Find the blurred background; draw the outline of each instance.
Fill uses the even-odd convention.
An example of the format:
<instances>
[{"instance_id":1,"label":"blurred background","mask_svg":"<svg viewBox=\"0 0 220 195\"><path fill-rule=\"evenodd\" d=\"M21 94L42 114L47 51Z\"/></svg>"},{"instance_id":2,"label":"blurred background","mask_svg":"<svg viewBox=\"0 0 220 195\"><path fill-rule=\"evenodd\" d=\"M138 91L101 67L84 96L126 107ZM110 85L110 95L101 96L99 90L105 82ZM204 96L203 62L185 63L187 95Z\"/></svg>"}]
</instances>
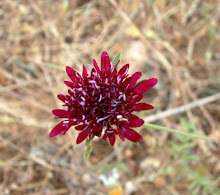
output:
<instances>
[{"instance_id":1,"label":"blurred background","mask_svg":"<svg viewBox=\"0 0 220 195\"><path fill-rule=\"evenodd\" d=\"M0 194L22 195L27 194L44 194L48 195L61 194L82 195L103 194L120 195L124 194L131 195L161 195L220 194L220 95L220 5L218 0L112 0L101 1L92 0L0 0ZM118 52L122 51L122 58L120 66L130 63L130 74L140 70L143 74L142 78L156 77L160 81L152 90L145 94L144 102L154 105L155 110L143 112L139 115L150 123L157 124L176 129L209 137L213 141L209 142L202 140L189 138L142 127L136 130L145 138L139 145L133 144L128 141L121 142L118 138L114 147L101 139L94 141L92 154L86 163L83 159L84 144L76 145L76 138L77 134L72 127L65 136L60 135L54 138L49 138L49 132L59 122L52 114L50 110L63 107L56 97L59 92L67 93L67 88L62 81L69 79L64 69L68 65L81 72L83 64L92 64L92 59L96 59L100 65L100 56L103 51L107 51L112 61Z\"/></svg>"}]
</instances>

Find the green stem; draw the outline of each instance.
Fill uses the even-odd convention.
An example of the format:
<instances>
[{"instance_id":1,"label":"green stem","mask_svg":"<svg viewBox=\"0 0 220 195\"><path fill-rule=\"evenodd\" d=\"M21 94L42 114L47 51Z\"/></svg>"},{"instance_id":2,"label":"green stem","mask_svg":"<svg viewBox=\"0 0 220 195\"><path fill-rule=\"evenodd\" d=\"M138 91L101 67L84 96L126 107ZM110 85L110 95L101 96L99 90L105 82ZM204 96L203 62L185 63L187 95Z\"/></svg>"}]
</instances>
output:
<instances>
[{"instance_id":1,"label":"green stem","mask_svg":"<svg viewBox=\"0 0 220 195\"><path fill-rule=\"evenodd\" d=\"M147 123L145 123L144 126L147 127L157 130L171 132L169 133L174 133L186 136L193 138L203 139L209 141L211 140L207 137L194 134L192 134L176 130L177 129L173 129L161 126Z\"/></svg>"}]
</instances>

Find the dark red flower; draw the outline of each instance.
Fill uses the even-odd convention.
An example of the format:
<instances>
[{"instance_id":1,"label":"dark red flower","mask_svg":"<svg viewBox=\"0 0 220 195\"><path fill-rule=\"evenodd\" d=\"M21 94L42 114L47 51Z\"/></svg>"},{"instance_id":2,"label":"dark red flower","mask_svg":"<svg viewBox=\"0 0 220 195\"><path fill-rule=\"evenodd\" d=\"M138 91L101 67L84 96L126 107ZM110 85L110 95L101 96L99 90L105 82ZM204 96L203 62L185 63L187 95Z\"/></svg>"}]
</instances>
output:
<instances>
[{"instance_id":1,"label":"dark red flower","mask_svg":"<svg viewBox=\"0 0 220 195\"><path fill-rule=\"evenodd\" d=\"M141 72L136 72L130 78L128 75L129 64L124 65L118 72L116 68L119 62L113 68L113 66L106 51L102 53L101 60L101 70L98 66L95 60L93 60L94 67L88 75L87 70L83 64L82 76L70 67L66 66L66 71L72 82L64 81L66 85L71 88L68 91L69 95L59 94L58 98L63 101L66 108L62 110L58 109L52 111L54 115L60 118L67 118L58 124L50 133L50 137L53 137L61 133L64 135L69 129L70 127L75 125L76 130L80 131L76 143L79 144L87 138L90 139L93 135L99 137L103 134L104 141L108 138L111 145L113 146L115 142L115 135L118 135L124 142L124 138L134 142L138 142L142 140L142 136L137 133L137 132L131 128L143 126L144 121L137 116L132 114L133 111L149 110L155 107L145 103L137 103L143 98L143 94L153 87L157 82L157 78L152 78L144 81L136 85L137 81L141 76Z\"/></svg>"}]
</instances>

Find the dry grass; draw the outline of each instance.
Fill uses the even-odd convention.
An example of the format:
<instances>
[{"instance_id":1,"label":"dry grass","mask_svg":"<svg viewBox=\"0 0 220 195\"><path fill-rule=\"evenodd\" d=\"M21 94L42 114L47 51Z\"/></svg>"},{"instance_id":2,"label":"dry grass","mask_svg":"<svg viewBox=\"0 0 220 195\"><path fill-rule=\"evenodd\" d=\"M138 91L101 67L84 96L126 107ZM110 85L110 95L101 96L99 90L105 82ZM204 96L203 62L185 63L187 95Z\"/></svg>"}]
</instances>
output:
<instances>
[{"instance_id":1,"label":"dry grass","mask_svg":"<svg viewBox=\"0 0 220 195\"><path fill-rule=\"evenodd\" d=\"M156 108L153 112L142 114L146 119L154 114L160 114L167 110L194 102L196 106L175 113L171 111L164 116L151 120L166 126L184 130L179 120L182 116L191 123L196 122L196 128L200 130L200 134L206 135L213 139L213 143L209 145L205 142L198 140L194 140L197 145L193 152L200 160L193 166L202 166L205 171L204 175L212 180L216 188L220 187L219 177L220 173L220 109L219 105L220 75L220 6L218 0L205 1L201 0L139 0L135 1L127 0L116 1L78 0L71 1L51 0L5 0L0 2L0 152L0 194L106 194L112 189L103 185L99 178L102 169L109 170L108 165L119 167L120 163L127 166L126 170L120 171L120 184L126 193L131 195L131 188L136 195L143 194L191 194L187 190L191 182L178 179L179 173L171 154L167 141L176 139L171 135L142 128L141 132L144 136L144 140L138 147L126 142L122 143L118 140L115 148L110 147L108 143L100 140L94 142L94 150L88 163L83 161L83 154L84 146L75 144L76 133L71 129L66 136L61 136L51 139L48 135L51 129L57 123L50 111L61 106L56 97L59 92L66 92L63 81L67 76L64 71L66 65L72 66L80 72L83 64L91 63L93 58L99 60L103 50L107 50L112 57L122 50L122 64L129 62L131 67L130 73L140 69L146 77L155 77L159 79L159 84L146 97L147 102L151 102ZM172 173L161 174L163 170L170 166L175 168ZM218 97L211 101L201 103L201 99L211 96ZM197 193L203 194L201 190Z\"/></svg>"}]
</instances>

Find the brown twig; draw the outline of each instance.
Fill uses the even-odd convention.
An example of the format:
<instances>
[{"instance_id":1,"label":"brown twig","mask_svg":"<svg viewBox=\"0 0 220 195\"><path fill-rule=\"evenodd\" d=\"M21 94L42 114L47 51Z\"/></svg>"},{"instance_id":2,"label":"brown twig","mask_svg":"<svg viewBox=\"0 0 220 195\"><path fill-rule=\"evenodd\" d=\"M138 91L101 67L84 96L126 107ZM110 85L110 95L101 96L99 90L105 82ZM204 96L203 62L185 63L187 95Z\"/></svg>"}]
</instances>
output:
<instances>
[{"instance_id":1,"label":"brown twig","mask_svg":"<svg viewBox=\"0 0 220 195\"><path fill-rule=\"evenodd\" d=\"M218 93L211 96L207 97L206 97L190 103L189 104L167 110L154 115L149 116L144 118L145 122L153 122L157 120L158 120L174 115L186 112L187 110L191 110L192 109L201 106L199 105L204 105L215 101L219 99L220 99L220 93Z\"/></svg>"}]
</instances>

